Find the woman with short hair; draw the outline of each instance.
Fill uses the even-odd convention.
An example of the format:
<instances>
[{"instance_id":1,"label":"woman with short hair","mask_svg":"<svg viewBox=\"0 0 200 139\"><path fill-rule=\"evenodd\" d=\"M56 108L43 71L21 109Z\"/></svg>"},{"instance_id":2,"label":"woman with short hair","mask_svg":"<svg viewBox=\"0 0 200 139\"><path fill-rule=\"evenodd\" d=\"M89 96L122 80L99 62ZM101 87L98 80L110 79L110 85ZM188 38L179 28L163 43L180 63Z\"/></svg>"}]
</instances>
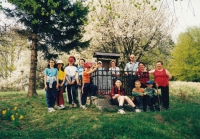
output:
<instances>
[{"instance_id":1,"label":"woman with short hair","mask_svg":"<svg viewBox=\"0 0 200 139\"><path fill-rule=\"evenodd\" d=\"M163 109L167 110L169 107L169 81L172 77L168 70L164 68L163 67L163 62L161 61L157 61L156 64L156 68L150 71L149 72L149 73L154 75L154 81L157 87L159 87L161 89L161 93L162 97L161 97Z\"/></svg>"}]
</instances>

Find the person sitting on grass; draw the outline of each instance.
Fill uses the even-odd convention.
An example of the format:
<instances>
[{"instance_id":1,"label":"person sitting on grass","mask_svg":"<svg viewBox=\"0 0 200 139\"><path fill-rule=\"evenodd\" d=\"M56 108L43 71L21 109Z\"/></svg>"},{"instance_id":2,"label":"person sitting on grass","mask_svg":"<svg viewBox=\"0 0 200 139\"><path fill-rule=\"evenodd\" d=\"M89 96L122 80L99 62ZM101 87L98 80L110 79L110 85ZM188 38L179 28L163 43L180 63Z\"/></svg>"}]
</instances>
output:
<instances>
[{"instance_id":1,"label":"person sitting on grass","mask_svg":"<svg viewBox=\"0 0 200 139\"><path fill-rule=\"evenodd\" d=\"M125 111L123 110L123 106L126 101L130 106L132 106L134 109L135 105L128 96L125 95L125 90L126 89L122 88L122 83L120 79L116 79L115 81L115 85L116 86L112 87L111 94L112 98L111 96L111 101L113 105L118 105L118 113L123 114L125 114Z\"/></svg>"},{"instance_id":2,"label":"person sitting on grass","mask_svg":"<svg viewBox=\"0 0 200 139\"><path fill-rule=\"evenodd\" d=\"M91 95L92 99L96 99L97 86L92 83L91 84L90 78L91 74L95 71L97 70L98 66L98 65L93 69L91 71L91 66L92 66L89 62L84 65L84 70L82 74L82 95L81 97L82 107L85 111L87 109L86 106L85 106L89 90L91 93Z\"/></svg>"},{"instance_id":3,"label":"person sitting on grass","mask_svg":"<svg viewBox=\"0 0 200 139\"><path fill-rule=\"evenodd\" d=\"M156 109L155 110L155 105L157 101L157 97L156 94L158 93L155 88L151 88L153 87L153 81L150 80L146 82L147 88L145 88L144 92L145 98L145 102L147 105L147 109L148 113L150 110L155 111Z\"/></svg>"},{"instance_id":4,"label":"person sitting on grass","mask_svg":"<svg viewBox=\"0 0 200 139\"><path fill-rule=\"evenodd\" d=\"M133 88L132 93L133 97L132 98L133 101L136 105L136 110L134 111L139 112L143 111L143 107L144 93L144 88L141 88L141 82L138 80L136 80L135 83L135 88Z\"/></svg>"}]
</instances>

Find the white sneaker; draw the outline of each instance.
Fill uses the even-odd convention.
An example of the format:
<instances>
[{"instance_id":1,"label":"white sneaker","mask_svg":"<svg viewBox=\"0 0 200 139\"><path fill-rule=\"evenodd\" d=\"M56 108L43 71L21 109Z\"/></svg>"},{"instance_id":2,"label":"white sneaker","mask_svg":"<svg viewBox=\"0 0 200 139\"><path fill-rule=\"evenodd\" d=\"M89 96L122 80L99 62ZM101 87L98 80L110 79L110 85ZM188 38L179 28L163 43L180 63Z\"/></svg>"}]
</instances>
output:
<instances>
[{"instance_id":1,"label":"white sneaker","mask_svg":"<svg viewBox=\"0 0 200 139\"><path fill-rule=\"evenodd\" d=\"M91 96L91 97L93 100L98 98L95 96Z\"/></svg>"},{"instance_id":2,"label":"white sneaker","mask_svg":"<svg viewBox=\"0 0 200 139\"><path fill-rule=\"evenodd\" d=\"M53 111L55 111L55 109L53 108L50 109Z\"/></svg>"},{"instance_id":3,"label":"white sneaker","mask_svg":"<svg viewBox=\"0 0 200 139\"><path fill-rule=\"evenodd\" d=\"M57 106L57 109L60 110L62 109L61 106Z\"/></svg>"},{"instance_id":4,"label":"white sneaker","mask_svg":"<svg viewBox=\"0 0 200 139\"><path fill-rule=\"evenodd\" d=\"M61 109L64 109L66 107L64 105L60 105Z\"/></svg>"},{"instance_id":5,"label":"white sneaker","mask_svg":"<svg viewBox=\"0 0 200 139\"><path fill-rule=\"evenodd\" d=\"M141 112L141 110L139 109L135 109L135 112Z\"/></svg>"},{"instance_id":6,"label":"white sneaker","mask_svg":"<svg viewBox=\"0 0 200 139\"><path fill-rule=\"evenodd\" d=\"M78 107L77 106L76 102L75 104L74 102L74 108Z\"/></svg>"},{"instance_id":7,"label":"white sneaker","mask_svg":"<svg viewBox=\"0 0 200 139\"><path fill-rule=\"evenodd\" d=\"M122 109L120 109L119 108L118 113L123 114L127 113Z\"/></svg>"},{"instance_id":8,"label":"white sneaker","mask_svg":"<svg viewBox=\"0 0 200 139\"><path fill-rule=\"evenodd\" d=\"M58 106L57 109L60 110L64 109L65 108L62 104L61 106Z\"/></svg>"},{"instance_id":9,"label":"white sneaker","mask_svg":"<svg viewBox=\"0 0 200 139\"><path fill-rule=\"evenodd\" d=\"M82 105L83 110L87 110L87 107L83 106Z\"/></svg>"},{"instance_id":10,"label":"white sneaker","mask_svg":"<svg viewBox=\"0 0 200 139\"><path fill-rule=\"evenodd\" d=\"M54 112L56 110L53 108L48 108L48 112Z\"/></svg>"}]
</instances>

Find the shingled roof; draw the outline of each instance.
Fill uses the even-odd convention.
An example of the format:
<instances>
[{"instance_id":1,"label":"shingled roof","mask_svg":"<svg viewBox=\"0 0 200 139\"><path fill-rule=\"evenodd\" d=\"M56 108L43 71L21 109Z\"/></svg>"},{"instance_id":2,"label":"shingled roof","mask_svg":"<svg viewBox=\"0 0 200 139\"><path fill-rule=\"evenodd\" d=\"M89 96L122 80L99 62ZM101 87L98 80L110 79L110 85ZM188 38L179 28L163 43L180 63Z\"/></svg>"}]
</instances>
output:
<instances>
[{"instance_id":1,"label":"shingled roof","mask_svg":"<svg viewBox=\"0 0 200 139\"><path fill-rule=\"evenodd\" d=\"M94 53L93 57L102 58L119 58L120 56L120 54L118 53L112 53L98 52L94 52Z\"/></svg>"}]
</instances>

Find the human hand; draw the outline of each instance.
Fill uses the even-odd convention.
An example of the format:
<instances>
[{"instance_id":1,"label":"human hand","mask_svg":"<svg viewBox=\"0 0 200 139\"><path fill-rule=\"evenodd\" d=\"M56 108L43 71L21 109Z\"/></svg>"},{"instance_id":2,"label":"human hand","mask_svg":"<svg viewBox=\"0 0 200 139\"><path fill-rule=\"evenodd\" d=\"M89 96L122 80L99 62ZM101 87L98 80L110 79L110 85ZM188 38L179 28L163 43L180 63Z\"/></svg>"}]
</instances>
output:
<instances>
[{"instance_id":1,"label":"human hand","mask_svg":"<svg viewBox=\"0 0 200 139\"><path fill-rule=\"evenodd\" d=\"M49 89L48 88L47 84L46 86L45 84L45 90Z\"/></svg>"},{"instance_id":2,"label":"human hand","mask_svg":"<svg viewBox=\"0 0 200 139\"><path fill-rule=\"evenodd\" d=\"M56 86L56 89L58 89L58 83Z\"/></svg>"},{"instance_id":3,"label":"human hand","mask_svg":"<svg viewBox=\"0 0 200 139\"><path fill-rule=\"evenodd\" d=\"M62 82L60 85L60 87L62 87L64 83Z\"/></svg>"}]
</instances>

